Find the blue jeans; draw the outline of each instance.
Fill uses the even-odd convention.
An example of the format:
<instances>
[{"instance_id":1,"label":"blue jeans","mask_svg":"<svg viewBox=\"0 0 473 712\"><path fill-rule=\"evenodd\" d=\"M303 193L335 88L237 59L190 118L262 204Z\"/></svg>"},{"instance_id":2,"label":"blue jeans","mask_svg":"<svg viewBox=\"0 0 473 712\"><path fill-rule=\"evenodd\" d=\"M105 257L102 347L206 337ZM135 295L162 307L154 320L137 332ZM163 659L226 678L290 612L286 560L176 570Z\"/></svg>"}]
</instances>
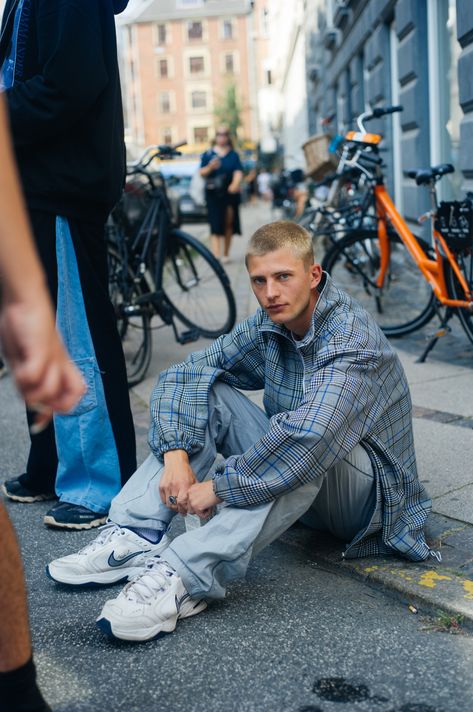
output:
<instances>
[{"instance_id":1,"label":"blue jeans","mask_svg":"<svg viewBox=\"0 0 473 712\"><path fill-rule=\"evenodd\" d=\"M62 501L84 506L95 511L108 511L110 502L120 489L120 469L115 442L109 418L102 381L87 320L76 257L67 219L56 217L56 247L58 271L57 325L70 356L80 370L87 385L87 392L70 414L54 416L56 444L59 461L56 482L56 492Z\"/></svg>"}]
</instances>

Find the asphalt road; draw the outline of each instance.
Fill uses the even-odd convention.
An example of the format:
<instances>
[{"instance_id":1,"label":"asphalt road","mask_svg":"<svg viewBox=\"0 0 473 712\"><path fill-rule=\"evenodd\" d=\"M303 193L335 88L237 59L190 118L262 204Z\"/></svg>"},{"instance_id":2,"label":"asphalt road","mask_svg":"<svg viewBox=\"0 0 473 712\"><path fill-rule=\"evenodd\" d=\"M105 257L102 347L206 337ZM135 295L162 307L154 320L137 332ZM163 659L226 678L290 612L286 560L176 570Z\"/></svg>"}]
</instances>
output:
<instances>
[{"instance_id":1,"label":"asphalt road","mask_svg":"<svg viewBox=\"0 0 473 712\"><path fill-rule=\"evenodd\" d=\"M425 618L411 612L407 605L364 582L323 569L316 561L317 536L304 534L304 547L295 545L296 536L284 536L252 562L247 580L232 584L226 601L213 604L205 613L180 623L175 633L155 642L137 645L108 641L93 624L105 599L118 593L119 588L105 590L71 591L53 584L43 573L46 562L86 544L95 534L47 530L41 522L49 503L29 505L7 505L18 532L22 548L29 592L33 641L41 686L56 712L87 712L98 709L113 712L333 712L469 712L473 709L473 639L470 634L445 632L452 622L442 618ZM23 410L9 379L0 380L0 481L24 471L28 440ZM452 334L441 341L433 356L440 372L447 372L452 362L470 368L472 350L456 324ZM134 399L140 461L146 454L147 412L137 393ZM435 408L468 415L471 401L467 387L456 392L454 404L438 403ZM238 295L240 318L250 306L245 273L235 271L233 282ZM171 338L162 337L156 352L156 370L169 358L175 361L178 348ZM426 334L417 334L401 343L412 361L422 348ZM437 378L431 383L413 384L416 405L428 405L424 400L439 383ZM143 401L148 394L143 388Z\"/></svg>"},{"instance_id":2,"label":"asphalt road","mask_svg":"<svg viewBox=\"0 0 473 712\"><path fill-rule=\"evenodd\" d=\"M17 505L7 505L20 537L29 590L33 640L41 685L56 712L89 712L96 709L132 712L312 712L333 710L391 712L471 712L473 694L473 638L467 633L454 635L441 631L443 621L419 617L398 601L364 583L319 568L309 547L294 546L294 537L281 538L254 561L246 581L233 584L225 601L214 604L197 617L181 622L175 633L155 642L136 645L109 641L93 624L105 599L118 593L119 588L80 591L59 587L46 578L43 567L52 558L78 549L95 535L86 532L68 533L46 529L40 521L49 504ZM8 379L0 381L2 477L21 470L25 458L26 438L21 405Z\"/></svg>"}]
</instances>

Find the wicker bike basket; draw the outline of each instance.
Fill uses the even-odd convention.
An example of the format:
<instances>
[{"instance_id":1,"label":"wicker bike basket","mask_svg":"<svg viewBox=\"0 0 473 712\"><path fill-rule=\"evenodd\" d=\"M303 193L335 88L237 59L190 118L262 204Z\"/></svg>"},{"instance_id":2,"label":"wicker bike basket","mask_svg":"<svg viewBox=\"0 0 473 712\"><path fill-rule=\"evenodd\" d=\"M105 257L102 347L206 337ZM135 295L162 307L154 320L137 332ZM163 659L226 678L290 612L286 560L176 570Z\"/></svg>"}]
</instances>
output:
<instances>
[{"instance_id":1,"label":"wicker bike basket","mask_svg":"<svg viewBox=\"0 0 473 712\"><path fill-rule=\"evenodd\" d=\"M330 153L329 148L332 138L329 134L318 134L309 138L302 146L304 152L306 164L306 176L310 177L315 180L319 180L332 171L338 162L337 157L334 153Z\"/></svg>"},{"instance_id":2,"label":"wicker bike basket","mask_svg":"<svg viewBox=\"0 0 473 712\"><path fill-rule=\"evenodd\" d=\"M473 249L473 202L468 199L463 201L442 201L437 211L435 227L441 234L450 249L456 252Z\"/></svg>"}]
</instances>

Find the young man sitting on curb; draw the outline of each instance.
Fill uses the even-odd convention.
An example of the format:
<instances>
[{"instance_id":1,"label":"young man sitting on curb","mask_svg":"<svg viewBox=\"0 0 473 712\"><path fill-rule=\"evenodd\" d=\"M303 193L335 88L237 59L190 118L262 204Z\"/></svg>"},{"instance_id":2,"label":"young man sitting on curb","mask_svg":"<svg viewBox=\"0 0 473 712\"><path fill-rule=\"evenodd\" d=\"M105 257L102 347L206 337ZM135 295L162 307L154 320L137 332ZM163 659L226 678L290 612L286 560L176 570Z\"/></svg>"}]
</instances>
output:
<instances>
[{"instance_id":1,"label":"young man sitting on curb","mask_svg":"<svg viewBox=\"0 0 473 712\"><path fill-rule=\"evenodd\" d=\"M251 558L304 515L315 528L327 530L347 543L345 557L395 553L417 561L434 554L426 543L423 528L431 502L418 478L413 441L410 397L405 375L395 352L368 313L337 287L314 260L310 235L295 223L280 221L259 228L250 240L246 259L251 285L261 308L207 348L162 373L152 395L150 441L152 453L112 502L109 522L93 542L76 554L57 559L47 567L53 580L71 585L104 584L130 579L119 596L106 602L97 625L108 634L125 640L148 640L175 629L177 620L200 613L208 600L224 598L227 582L244 576ZM207 519L216 507L216 513L205 525L170 539L165 533L175 513L193 513ZM264 412L237 390L264 390ZM226 458L205 482L218 452Z\"/></svg>"}]
</instances>

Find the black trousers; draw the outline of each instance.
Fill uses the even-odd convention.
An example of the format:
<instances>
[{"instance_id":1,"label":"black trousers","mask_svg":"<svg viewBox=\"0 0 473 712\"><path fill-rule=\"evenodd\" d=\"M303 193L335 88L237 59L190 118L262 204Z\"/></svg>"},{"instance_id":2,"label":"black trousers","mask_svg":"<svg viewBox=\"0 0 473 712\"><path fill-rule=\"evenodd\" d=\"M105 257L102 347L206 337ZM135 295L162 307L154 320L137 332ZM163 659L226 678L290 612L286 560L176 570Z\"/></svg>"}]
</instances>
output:
<instances>
[{"instance_id":1,"label":"black trousers","mask_svg":"<svg viewBox=\"0 0 473 712\"><path fill-rule=\"evenodd\" d=\"M109 417L116 444L120 468L122 485L126 482L136 469L136 449L134 428L127 384L124 356L112 306L108 294L108 276L107 259L103 224L68 219L76 256L89 328L102 378ZM53 493L58 462L53 422L41 434L31 436L31 445L25 474L20 477L22 484L36 493ZM31 210L30 218L39 255L44 268L53 302L57 303L56 219L55 215ZM32 414L27 411L28 422L32 423Z\"/></svg>"}]
</instances>

